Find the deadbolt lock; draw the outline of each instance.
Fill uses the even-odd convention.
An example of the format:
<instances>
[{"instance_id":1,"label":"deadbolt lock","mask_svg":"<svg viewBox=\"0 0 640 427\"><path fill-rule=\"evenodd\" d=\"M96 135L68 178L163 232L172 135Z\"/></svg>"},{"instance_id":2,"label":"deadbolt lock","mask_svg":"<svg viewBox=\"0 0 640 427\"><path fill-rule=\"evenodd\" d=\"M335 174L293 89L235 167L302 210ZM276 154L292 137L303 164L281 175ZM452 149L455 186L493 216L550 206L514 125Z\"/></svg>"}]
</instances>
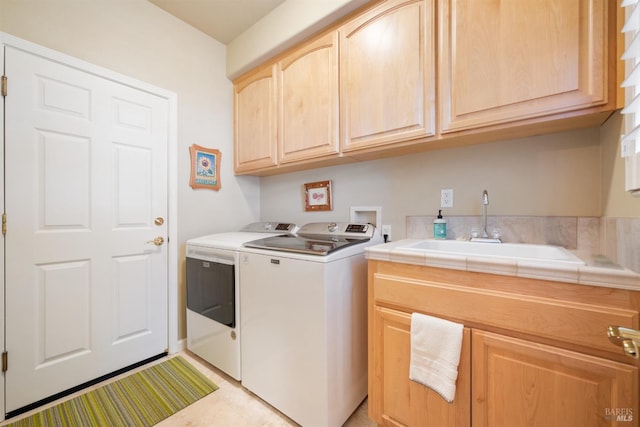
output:
<instances>
[{"instance_id":1,"label":"deadbolt lock","mask_svg":"<svg viewBox=\"0 0 640 427\"><path fill-rule=\"evenodd\" d=\"M164 224L164 218L162 217L156 217L154 220L154 224L158 226L160 226Z\"/></svg>"}]
</instances>

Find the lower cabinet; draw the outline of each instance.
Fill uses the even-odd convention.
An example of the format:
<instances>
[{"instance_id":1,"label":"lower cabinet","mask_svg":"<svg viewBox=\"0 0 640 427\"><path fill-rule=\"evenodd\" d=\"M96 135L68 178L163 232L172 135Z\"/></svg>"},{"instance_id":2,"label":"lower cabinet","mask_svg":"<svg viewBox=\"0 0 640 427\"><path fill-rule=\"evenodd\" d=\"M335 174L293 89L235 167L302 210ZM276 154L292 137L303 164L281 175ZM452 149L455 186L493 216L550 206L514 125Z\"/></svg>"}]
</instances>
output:
<instances>
[{"instance_id":1,"label":"lower cabinet","mask_svg":"<svg viewBox=\"0 0 640 427\"><path fill-rule=\"evenodd\" d=\"M376 308L374 321L375 347L373 354L370 353L369 398L368 402L370 414L374 413L379 416L372 418L382 425L395 426L457 426L461 427L470 425L470 413L469 409L471 380L470 373L471 352L470 330L465 328L463 334L463 342L454 402L450 405L437 393L419 383L409 380L410 352L410 328L411 314L384 308Z\"/></svg>"},{"instance_id":2,"label":"lower cabinet","mask_svg":"<svg viewBox=\"0 0 640 427\"><path fill-rule=\"evenodd\" d=\"M474 330L472 334L472 344L473 352L471 374L473 387L471 409L473 426L555 426L572 427L617 425L618 415L629 415L620 419L626 425L639 425L633 416L637 417L638 399L638 369L625 364L549 346L496 334Z\"/></svg>"},{"instance_id":3,"label":"lower cabinet","mask_svg":"<svg viewBox=\"0 0 640 427\"><path fill-rule=\"evenodd\" d=\"M517 283L510 279L507 288L499 283L505 279L499 276L420 267L407 266L407 271L393 263L369 260L369 417L383 426L443 426L532 427L638 426L640 417L639 360L617 354L619 348L611 344L611 357L597 347L606 347L606 324L609 320L607 313L628 315L632 322L637 322L640 308L640 292L624 290L607 290L579 285L543 282L524 280L522 294L504 291ZM448 403L434 391L409 379L411 312L420 312L465 324L454 402ZM603 323L604 345L600 345L600 337L594 337L594 350L585 347L583 352L570 345L565 346L562 332L554 339L521 333L524 329L516 321L502 322L502 314L521 317L529 314L511 310L510 304L527 298L542 302L546 289L554 303L571 307L569 303L586 306L603 315L594 322ZM478 307L476 297L485 293L504 300L504 307L499 300L490 306ZM460 304L453 300L461 295L465 298L466 312L460 311ZM542 329L549 330L554 319L549 319Z\"/></svg>"}]
</instances>

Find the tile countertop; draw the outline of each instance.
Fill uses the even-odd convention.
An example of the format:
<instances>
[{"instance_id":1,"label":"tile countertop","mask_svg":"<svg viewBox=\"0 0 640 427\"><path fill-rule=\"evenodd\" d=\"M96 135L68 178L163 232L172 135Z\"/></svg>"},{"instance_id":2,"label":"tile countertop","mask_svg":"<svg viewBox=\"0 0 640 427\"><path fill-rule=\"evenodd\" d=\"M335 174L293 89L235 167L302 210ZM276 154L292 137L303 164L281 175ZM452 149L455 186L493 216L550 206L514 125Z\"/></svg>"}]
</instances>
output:
<instances>
[{"instance_id":1,"label":"tile countertop","mask_svg":"<svg viewBox=\"0 0 640 427\"><path fill-rule=\"evenodd\" d=\"M488 256L446 253L424 252L408 250L404 248L423 240L419 239L405 239L397 241L368 247L364 250L367 259L461 270L546 280L640 291L640 274L624 268L601 256L597 256L571 251L583 261L586 265L580 265L550 261L537 261Z\"/></svg>"}]
</instances>

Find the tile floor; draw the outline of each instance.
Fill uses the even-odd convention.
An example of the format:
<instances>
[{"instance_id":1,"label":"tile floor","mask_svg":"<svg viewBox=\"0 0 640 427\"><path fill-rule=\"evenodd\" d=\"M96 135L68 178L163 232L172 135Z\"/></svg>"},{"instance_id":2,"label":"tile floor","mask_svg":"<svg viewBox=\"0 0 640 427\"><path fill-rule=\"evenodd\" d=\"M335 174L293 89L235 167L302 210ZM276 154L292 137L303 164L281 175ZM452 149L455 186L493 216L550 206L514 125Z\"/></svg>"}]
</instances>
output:
<instances>
[{"instance_id":1,"label":"tile floor","mask_svg":"<svg viewBox=\"0 0 640 427\"><path fill-rule=\"evenodd\" d=\"M157 427L267 427L297 426L297 424L242 387L238 382L191 353L183 350L179 354L191 363L219 386L218 390L206 396L183 410L160 422ZM367 401L365 400L343 426L348 427L360 427L377 426L367 416ZM0 424L2 426L15 421L30 414L26 413ZM82 391L65 398L70 398L82 393ZM56 401L47 406L52 406L60 402ZM43 409L43 407L33 412Z\"/></svg>"}]
</instances>

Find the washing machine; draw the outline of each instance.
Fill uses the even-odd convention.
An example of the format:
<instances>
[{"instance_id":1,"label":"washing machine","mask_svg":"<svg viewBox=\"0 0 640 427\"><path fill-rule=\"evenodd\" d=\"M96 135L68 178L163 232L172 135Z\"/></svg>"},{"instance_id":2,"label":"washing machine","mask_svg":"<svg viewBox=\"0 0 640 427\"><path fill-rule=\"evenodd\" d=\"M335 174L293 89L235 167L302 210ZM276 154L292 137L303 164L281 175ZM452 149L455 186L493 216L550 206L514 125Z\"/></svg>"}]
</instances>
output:
<instances>
[{"instance_id":1,"label":"washing machine","mask_svg":"<svg viewBox=\"0 0 640 427\"><path fill-rule=\"evenodd\" d=\"M364 253L366 246L382 243L382 238L373 225L335 222L305 224L299 229L296 236L269 237L245 243L240 255L242 314L242 385L299 424L305 426L341 426L367 396L367 263Z\"/></svg>"},{"instance_id":2,"label":"washing machine","mask_svg":"<svg viewBox=\"0 0 640 427\"><path fill-rule=\"evenodd\" d=\"M208 235L188 240L186 244L187 323L187 349L237 380L241 380L241 346L240 299L239 249L246 242L268 236L290 236L295 234L297 228L293 223L275 222L256 222L248 225L236 232L229 232Z\"/></svg>"}]
</instances>

